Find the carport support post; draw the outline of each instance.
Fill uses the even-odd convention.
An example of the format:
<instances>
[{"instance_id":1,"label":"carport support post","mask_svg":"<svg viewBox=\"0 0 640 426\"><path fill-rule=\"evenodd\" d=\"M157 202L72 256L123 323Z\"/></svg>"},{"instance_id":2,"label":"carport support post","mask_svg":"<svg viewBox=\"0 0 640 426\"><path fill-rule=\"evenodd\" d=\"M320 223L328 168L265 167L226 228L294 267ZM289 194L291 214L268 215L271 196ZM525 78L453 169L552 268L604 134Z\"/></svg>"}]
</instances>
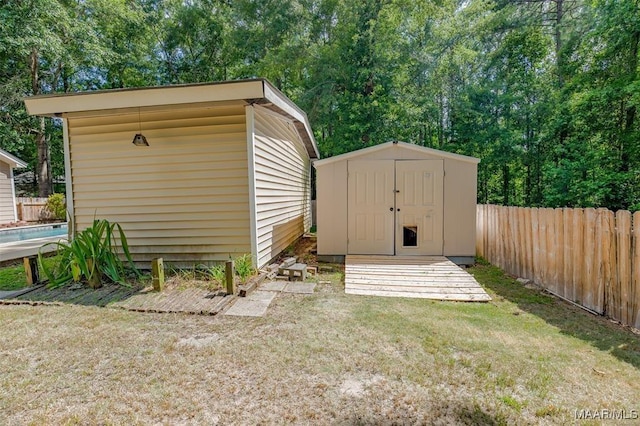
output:
<instances>
[{"instance_id":1,"label":"carport support post","mask_svg":"<svg viewBox=\"0 0 640 426\"><path fill-rule=\"evenodd\" d=\"M156 258L152 260L152 273L153 285L154 291L160 292L163 290L164 282L164 275L163 258Z\"/></svg>"},{"instance_id":2,"label":"carport support post","mask_svg":"<svg viewBox=\"0 0 640 426\"><path fill-rule=\"evenodd\" d=\"M231 295L235 294L234 275L234 267L233 262L232 260L228 260L227 262L226 260L226 266L225 270L226 274L226 289L227 295Z\"/></svg>"},{"instance_id":3,"label":"carport support post","mask_svg":"<svg viewBox=\"0 0 640 426\"><path fill-rule=\"evenodd\" d=\"M32 285L40 283L39 271L37 263L37 259L36 256L31 256L29 257L24 257L23 261L26 274L26 279L27 285Z\"/></svg>"}]
</instances>

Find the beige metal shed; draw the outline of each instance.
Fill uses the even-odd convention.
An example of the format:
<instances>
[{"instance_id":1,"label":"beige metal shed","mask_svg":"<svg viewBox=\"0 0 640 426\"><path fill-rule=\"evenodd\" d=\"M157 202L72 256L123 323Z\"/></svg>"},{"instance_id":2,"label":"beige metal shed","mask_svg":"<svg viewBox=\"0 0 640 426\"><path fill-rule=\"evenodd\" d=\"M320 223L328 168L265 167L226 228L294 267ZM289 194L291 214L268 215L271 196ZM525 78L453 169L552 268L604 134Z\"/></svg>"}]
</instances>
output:
<instances>
[{"instance_id":1,"label":"beige metal shed","mask_svg":"<svg viewBox=\"0 0 640 426\"><path fill-rule=\"evenodd\" d=\"M13 222L18 220L16 205L13 168L23 168L27 166L25 162L5 151L0 148L0 224Z\"/></svg>"},{"instance_id":2,"label":"beige metal shed","mask_svg":"<svg viewBox=\"0 0 640 426\"><path fill-rule=\"evenodd\" d=\"M88 227L96 216L120 223L126 232L135 261L145 263L156 257L163 257L166 263L185 266L222 261L244 253L251 253L257 266L264 265L311 227L310 190L310 160L319 157L316 144L305 113L266 80L253 79L218 83L104 91L26 98L25 103L30 114L62 118L63 122L68 209L78 229Z\"/></svg>"},{"instance_id":3,"label":"beige metal shed","mask_svg":"<svg viewBox=\"0 0 640 426\"><path fill-rule=\"evenodd\" d=\"M317 173L317 250L321 259L336 261L347 255L443 255L460 264L474 263L475 247L477 169L478 159L401 142L386 143L314 162Z\"/></svg>"}]
</instances>

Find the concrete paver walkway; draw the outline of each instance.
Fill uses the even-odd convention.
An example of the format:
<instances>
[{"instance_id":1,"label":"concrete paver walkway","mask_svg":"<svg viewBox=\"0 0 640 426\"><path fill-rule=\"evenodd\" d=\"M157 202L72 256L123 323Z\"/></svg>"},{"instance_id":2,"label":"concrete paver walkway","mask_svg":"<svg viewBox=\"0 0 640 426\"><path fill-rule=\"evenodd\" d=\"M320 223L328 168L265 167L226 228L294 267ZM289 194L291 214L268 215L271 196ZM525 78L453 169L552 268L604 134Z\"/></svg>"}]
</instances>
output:
<instances>
[{"instance_id":1,"label":"concrete paver walkway","mask_svg":"<svg viewBox=\"0 0 640 426\"><path fill-rule=\"evenodd\" d=\"M243 298L238 298L230 308L224 312L224 315L237 316L260 317L265 315L270 304L277 294L281 292L287 293L312 294L315 287L315 283L276 281L269 281L261 284L256 291Z\"/></svg>"}]
</instances>

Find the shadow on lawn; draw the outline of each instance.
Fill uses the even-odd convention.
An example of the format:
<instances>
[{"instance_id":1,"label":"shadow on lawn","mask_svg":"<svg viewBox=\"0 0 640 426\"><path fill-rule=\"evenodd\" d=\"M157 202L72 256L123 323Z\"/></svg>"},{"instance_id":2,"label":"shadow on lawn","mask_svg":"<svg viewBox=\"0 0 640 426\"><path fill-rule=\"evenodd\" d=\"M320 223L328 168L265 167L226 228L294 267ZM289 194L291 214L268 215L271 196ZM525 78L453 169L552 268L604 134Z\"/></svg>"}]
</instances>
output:
<instances>
[{"instance_id":1,"label":"shadow on lawn","mask_svg":"<svg viewBox=\"0 0 640 426\"><path fill-rule=\"evenodd\" d=\"M635 335L629 330L602 317L591 314L558 298L552 296L535 289L529 289L518 283L497 267L485 264L478 264L469 270L485 288L493 291L497 297L501 297L515 304L522 310L542 318L546 322L560 329L563 334L577 338L587 342L600 350L609 352L619 359L640 369L640 336Z\"/></svg>"},{"instance_id":2,"label":"shadow on lawn","mask_svg":"<svg viewBox=\"0 0 640 426\"><path fill-rule=\"evenodd\" d=\"M503 413L495 412L495 409L481 407L477 402L464 399L460 400L448 399L441 401L436 401L430 406L421 407L429 411L429 424L450 424L475 426L479 425L486 426L505 426L513 423L513 419L508 419ZM391 413L392 417L386 418L384 423L380 422L379 414L374 412L365 402L361 402L358 406L352 407L353 412L347 413L344 419L338 419L337 424L361 425L396 424L423 424L426 420L418 413L398 410Z\"/></svg>"}]
</instances>

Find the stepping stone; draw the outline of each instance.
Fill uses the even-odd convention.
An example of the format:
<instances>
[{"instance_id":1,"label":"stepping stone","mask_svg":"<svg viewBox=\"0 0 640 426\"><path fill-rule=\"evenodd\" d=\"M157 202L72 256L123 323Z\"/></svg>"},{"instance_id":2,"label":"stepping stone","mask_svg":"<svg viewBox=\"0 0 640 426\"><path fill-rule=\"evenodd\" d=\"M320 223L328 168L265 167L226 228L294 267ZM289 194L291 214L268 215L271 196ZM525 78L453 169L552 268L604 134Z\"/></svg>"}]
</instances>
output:
<instances>
[{"instance_id":1,"label":"stepping stone","mask_svg":"<svg viewBox=\"0 0 640 426\"><path fill-rule=\"evenodd\" d=\"M264 301L268 302L270 303L275 297L277 293L270 291L265 291L257 290L252 293L248 296L244 298L245 300Z\"/></svg>"},{"instance_id":2,"label":"stepping stone","mask_svg":"<svg viewBox=\"0 0 640 426\"><path fill-rule=\"evenodd\" d=\"M259 290L252 293L248 296L244 298L238 298L235 302L223 315L238 316L260 317L265 315L268 307L277 293L270 291L261 291Z\"/></svg>"},{"instance_id":3,"label":"stepping stone","mask_svg":"<svg viewBox=\"0 0 640 426\"><path fill-rule=\"evenodd\" d=\"M289 283L281 281L268 281L270 282L265 282L260 285L258 289L258 290L265 291L275 291L279 292L284 290L285 286Z\"/></svg>"},{"instance_id":4,"label":"stepping stone","mask_svg":"<svg viewBox=\"0 0 640 426\"><path fill-rule=\"evenodd\" d=\"M316 283L293 282L289 282L285 287L283 291L288 293L309 294L313 294Z\"/></svg>"}]
</instances>

